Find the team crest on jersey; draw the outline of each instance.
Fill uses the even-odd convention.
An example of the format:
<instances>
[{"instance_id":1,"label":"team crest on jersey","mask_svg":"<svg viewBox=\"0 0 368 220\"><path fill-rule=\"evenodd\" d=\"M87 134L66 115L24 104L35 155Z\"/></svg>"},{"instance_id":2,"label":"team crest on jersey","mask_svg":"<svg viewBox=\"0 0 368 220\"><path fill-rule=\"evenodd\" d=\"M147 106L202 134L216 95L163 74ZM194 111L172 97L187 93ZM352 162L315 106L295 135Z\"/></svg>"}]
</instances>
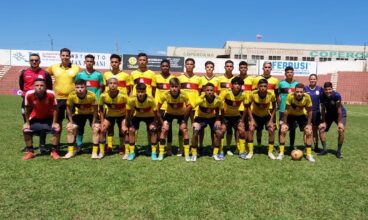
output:
<instances>
[{"instance_id":1,"label":"team crest on jersey","mask_svg":"<svg viewBox=\"0 0 368 220\"><path fill-rule=\"evenodd\" d=\"M318 91L316 91L316 95L320 95L320 92Z\"/></svg>"},{"instance_id":2,"label":"team crest on jersey","mask_svg":"<svg viewBox=\"0 0 368 220\"><path fill-rule=\"evenodd\" d=\"M39 74L37 78L42 79L44 79L43 75Z\"/></svg>"},{"instance_id":3,"label":"team crest on jersey","mask_svg":"<svg viewBox=\"0 0 368 220\"><path fill-rule=\"evenodd\" d=\"M91 86L91 85L90 81L87 81L86 84L87 87Z\"/></svg>"}]
</instances>

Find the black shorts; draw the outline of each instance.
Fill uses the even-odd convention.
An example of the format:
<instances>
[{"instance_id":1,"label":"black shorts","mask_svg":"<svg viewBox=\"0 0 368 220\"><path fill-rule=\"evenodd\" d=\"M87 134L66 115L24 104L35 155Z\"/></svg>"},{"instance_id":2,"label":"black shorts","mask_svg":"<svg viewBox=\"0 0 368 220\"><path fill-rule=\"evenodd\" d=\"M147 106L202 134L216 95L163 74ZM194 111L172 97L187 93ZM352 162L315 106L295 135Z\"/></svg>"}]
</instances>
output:
<instances>
[{"instance_id":1,"label":"black shorts","mask_svg":"<svg viewBox=\"0 0 368 220\"><path fill-rule=\"evenodd\" d=\"M288 127L289 125L289 130L293 130L297 128L298 125L300 130L300 131L304 131L304 129L307 124L308 120L306 115L295 116L293 115L288 115L287 119Z\"/></svg>"},{"instance_id":2,"label":"black shorts","mask_svg":"<svg viewBox=\"0 0 368 220\"><path fill-rule=\"evenodd\" d=\"M256 130L258 131L262 131L263 129L268 130L267 125L270 120L271 116L269 115L262 117L258 116L253 114L253 117L255 121L256 125Z\"/></svg>"},{"instance_id":3,"label":"black shorts","mask_svg":"<svg viewBox=\"0 0 368 220\"><path fill-rule=\"evenodd\" d=\"M49 133L54 133L53 129L52 128L53 119L51 118L47 118L49 119L31 119L30 122L30 129L31 130L23 132L32 135L34 135L32 134L38 135L42 132Z\"/></svg>"},{"instance_id":4,"label":"black shorts","mask_svg":"<svg viewBox=\"0 0 368 220\"><path fill-rule=\"evenodd\" d=\"M115 123L117 123L117 124L120 129L122 121L124 120L125 116L115 117L110 117L108 116L104 118L108 121L109 121L110 125L110 127L114 128Z\"/></svg>"},{"instance_id":5,"label":"black shorts","mask_svg":"<svg viewBox=\"0 0 368 220\"><path fill-rule=\"evenodd\" d=\"M134 117L131 119L131 123L130 127L133 128L135 128L137 131L139 128L140 122L144 121L147 127L148 130L150 124L154 123L154 119L156 118L152 117Z\"/></svg>"},{"instance_id":6,"label":"black shorts","mask_svg":"<svg viewBox=\"0 0 368 220\"><path fill-rule=\"evenodd\" d=\"M334 123L338 124L338 118L337 116L335 117L328 116L326 113L326 127L325 131L328 132L333 122L336 122ZM346 116L344 117L342 117L342 122L345 128L346 124Z\"/></svg>"},{"instance_id":7,"label":"black shorts","mask_svg":"<svg viewBox=\"0 0 368 220\"><path fill-rule=\"evenodd\" d=\"M64 99L57 99L57 103L58 117L57 115L58 121L62 121L66 116L66 101L68 100Z\"/></svg>"},{"instance_id":8,"label":"black shorts","mask_svg":"<svg viewBox=\"0 0 368 220\"><path fill-rule=\"evenodd\" d=\"M312 114L312 126L314 127L318 127L321 122L321 114L322 113L318 112L313 111Z\"/></svg>"},{"instance_id":9,"label":"black shorts","mask_svg":"<svg viewBox=\"0 0 368 220\"><path fill-rule=\"evenodd\" d=\"M241 120L241 116L224 116L224 124L225 124L227 129L228 129L232 128L237 129L237 127L239 123Z\"/></svg>"},{"instance_id":10,"label":"black shorts","mask_svg":"<svg viewBox=\"0 0 368 220\"><path fill-rule=\"evenodd\" d=\"M201 128L199 129L201 130L205 129L208 124L209 126L211 130L211 131L215 131L214 127L215 121L216 123L216 119L215 117L211 118L196 117L194 120L194 122L199 123Z\"/></svg>"},{"instance_id":11,"label":"black shorts","mask_svg":"<svg viewBox=\"0 0 368 220\"><path fill-rule=\"evenodd\" d=\"M72 118L73 116L73 121L78 127L78 129L84 128L85 125L88 119L89 122L89 125L92 126L93 119L93 115L91 114L84 115L80 114L82 115L73 115Z\"/></svg>"},{"instance_id":12,"label":"black shorts","mask_svg":"<svg viewBox=\"0 0 368 220\"><path fill-rule=\"evenodd\" d=\"M174 115L167 113L165 113L163 117L163 120L168 122L171 125L174 120L176 119L178 124L186 123L184 119L184 115Z\"/></svg>"}]
</instances>

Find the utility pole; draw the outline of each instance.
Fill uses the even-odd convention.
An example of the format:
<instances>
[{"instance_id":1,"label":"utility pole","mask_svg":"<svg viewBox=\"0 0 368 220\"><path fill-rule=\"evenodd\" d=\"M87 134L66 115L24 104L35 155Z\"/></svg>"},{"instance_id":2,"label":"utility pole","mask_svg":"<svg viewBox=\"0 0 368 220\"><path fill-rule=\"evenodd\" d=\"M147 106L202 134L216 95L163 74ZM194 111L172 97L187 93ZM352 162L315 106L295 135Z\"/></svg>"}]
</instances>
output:
<instances>
[{"instance_id":1,"label":"utility pole","mask_svg":"<svg viewBox=\"0 0 368 220\"><path fill-rule=\"evenodd\" d=\"M48 36L50 39L51 51L53 51L53 39L51 35L52 34L48 34Z\"/></svg>"}]
</instances>

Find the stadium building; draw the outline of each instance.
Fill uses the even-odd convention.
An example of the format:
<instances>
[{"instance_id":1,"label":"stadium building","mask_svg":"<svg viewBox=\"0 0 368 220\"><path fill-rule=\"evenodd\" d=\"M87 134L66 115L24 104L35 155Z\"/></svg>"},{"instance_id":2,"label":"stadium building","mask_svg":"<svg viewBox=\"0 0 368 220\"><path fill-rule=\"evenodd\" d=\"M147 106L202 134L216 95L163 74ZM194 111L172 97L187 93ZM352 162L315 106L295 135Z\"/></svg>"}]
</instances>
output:
<instances>
[{"instance_id":1,"label":"stadium building","mask_svg":"<svg viewBox=\"0 0 368 220\"><path fill-rule=\"evenodd\" d=\"M366 50L366 46L336 45L308 44L279 43L267 42L252 42L230 41L226 41L223 48L201 48L179 47L168 47L167 52L168 56L198 57L205 58L217 58L240 59L247 60L251 63L255 60L274 60L297 61L317 61L321 62L328 61L348 61L361 60L368 57L368 53Z\"/></svg>"}]
</instances>

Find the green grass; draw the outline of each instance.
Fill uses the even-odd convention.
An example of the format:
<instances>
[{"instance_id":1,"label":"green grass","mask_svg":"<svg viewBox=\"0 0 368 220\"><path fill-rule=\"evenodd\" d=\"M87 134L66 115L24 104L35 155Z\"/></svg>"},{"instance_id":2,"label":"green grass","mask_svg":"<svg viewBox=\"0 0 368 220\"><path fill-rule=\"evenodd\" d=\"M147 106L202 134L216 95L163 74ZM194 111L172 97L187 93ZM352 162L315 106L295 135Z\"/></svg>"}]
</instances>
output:
<instances>
[{"instance_id":1,"label":"green grass","mask_svg":"<svg viewBox=\"0 0 368 220\"><path fill-rule=\"evenodd\" d=\"M116 154L99 161L92 161L88 153L69 160L54 161L48 156L40 156L30 161L22 161L20 149L24 146L21 130L22 121L19 108L20 97L0 96L1 109L0 120L3 124L0 128L0 219L115 219L175 219L256 219L368 219L368 200L367 143L364 137L368 122L368 106L347 106L349 116L346 132L346 143L343 150L344 158L339 160L332 154L322 157L316 157L316 163L311 163L304 160L296 162L287 157L282 161L270 161L265 154L258 154L250 161L239 160L236 156L227 157L225 161L217 162L208 157L199 158L196 163L189 163L175 156L166 158L161 162L152 162L149 157L140 156L132 162L124 161ZM328 135L328 146L332 149L336 149L336 125ZM138 144L145 144L145 129L141 129ZM301 145L301 134L297 133L297 143ZM90 141L89 128L85 140ZM65 133L62 141L65 143Z\"/></svg>"}]
</instances>

